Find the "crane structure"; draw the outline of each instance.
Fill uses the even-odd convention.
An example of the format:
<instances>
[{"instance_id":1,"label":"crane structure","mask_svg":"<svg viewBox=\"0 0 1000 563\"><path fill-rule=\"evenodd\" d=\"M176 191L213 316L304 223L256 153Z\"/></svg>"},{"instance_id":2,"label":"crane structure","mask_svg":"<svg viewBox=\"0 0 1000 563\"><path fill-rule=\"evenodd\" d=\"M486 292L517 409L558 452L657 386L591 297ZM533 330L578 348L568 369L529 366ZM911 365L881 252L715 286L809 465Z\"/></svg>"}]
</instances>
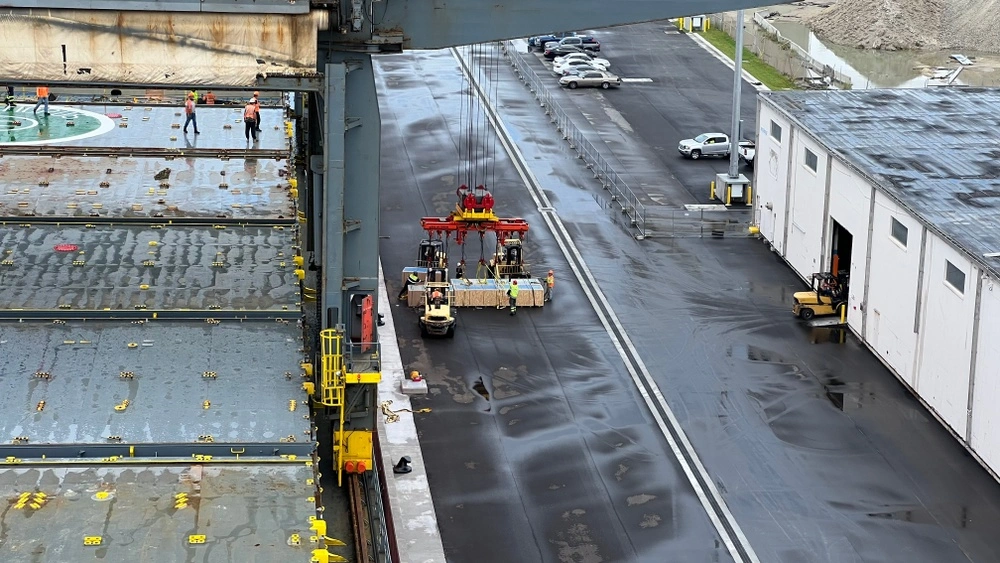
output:
<instances>
[{"instance_id":1,"label":"crane structure","mask_svg":"<svg viewBox=\"0 0 1000 563\"><path fill-rule=\"evenodd\" d=\"M766 5L774 0L576 0L569 2L458 0L452 2L409 0L6 0L6 22L0 29L0 82L33 92L36 85L46 84L55 91L91 92L96 100L127 90L193 89L290 93L285 129L291 140L289 195L296 200L295 272L299 279L315 279L314 304L302 303L304 327L303 389L310 394L314 417L328 421L334 435L333 452L315 451L315 445L299 440L294 448L314 448L312 455L336 459L338 480L343 471L370 479L376 463L377 386L382 366L378 356L379 204L381 126L372 60L374 54L467 45L550 32L554 29L590 29ZM496 233L499 247L517 248L529 225L521 219L498 218L486 201L487 190L478 187L463 195L458 210L445 218L426 217L422 224L429 235L464 242L471 233ZM19 440L6 448L9 461L59 463L59 456L43 455L45 447ZM197 461L208 465L239 454L239 448L218 448L217 456L203 455L212 445L200 444L177 451L197 455ZM156 462L158 444L140 444L129 448L129 455ZM235 148L223 150L222 158L257 158L260 152ZM149 154L168 158L199 153L164 148ZM244 366L243 377L251 381L272 377ZM103 451L92 445L80 444L79 450ZM191 536L191 543L204 541L204 536ZM475 204L463 205L470 192ZM294 455L281 460L293 464Z\"/></svg>"}]
</instances>

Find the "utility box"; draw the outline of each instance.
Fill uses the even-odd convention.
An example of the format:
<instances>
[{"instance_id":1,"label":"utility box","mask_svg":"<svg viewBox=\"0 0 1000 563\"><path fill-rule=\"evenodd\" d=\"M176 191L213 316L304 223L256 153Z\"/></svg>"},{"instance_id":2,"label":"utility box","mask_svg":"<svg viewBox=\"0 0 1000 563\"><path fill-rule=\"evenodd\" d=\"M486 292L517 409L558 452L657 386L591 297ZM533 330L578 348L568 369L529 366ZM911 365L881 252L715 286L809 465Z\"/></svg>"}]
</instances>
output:
<instances>
[{"instance_id":1,"label":"utility box","mask_svg":"<svg viewBox=\"0 0 1000 563\"><path fill-rule=\"evenodd\" d=\"M727 172L722 174L717 174L716 178L711 187L711 199L720 201L727 206L734 205L751 205L751 188L750 181L745 175L740 174L735 178L730 178Z\"/></svg>"},{"instance_id":2,"label":"utility box","mask_svg":"<svg viewBox=\"0 0 1000 563\"><path fill-rule=\"evenodd\" d=\"M704 31L709 29L709 19L704 15L695 15L697 16L683 17L677 19L678 28L682 31L694 32L695 31Z\"/></svg>"}]
</instances>

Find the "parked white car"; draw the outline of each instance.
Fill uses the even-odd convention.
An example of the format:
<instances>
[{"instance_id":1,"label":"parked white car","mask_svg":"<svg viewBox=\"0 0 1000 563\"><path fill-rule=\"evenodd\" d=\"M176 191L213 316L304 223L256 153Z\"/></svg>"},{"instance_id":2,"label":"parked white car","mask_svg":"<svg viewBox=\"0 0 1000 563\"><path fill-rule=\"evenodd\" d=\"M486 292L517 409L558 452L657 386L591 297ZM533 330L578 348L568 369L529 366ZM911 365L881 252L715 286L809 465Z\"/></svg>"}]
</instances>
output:
<instances>
[{"instance_id":1,"label":"parked white car","mask_svg":"<svg viewBox=\"0 0 1000 563\"><path fill-rule=\"evenodd\" d=\"M610 63L607 59L595 57L589 53L580 52L578 53L570 53L566 55L557 57L553 61L554 64L561 64L569 60L576 59L581 59L587 61L594 61L606 67L610 67Z\"/></svg>"},{"instance_id":2,"label":"parked white car","mask_svg":"<svg viewBox=\"0 0 1000 563\"><path fill-rule=\"evenodd\" d=\"M577 75L567 75L559 79L560 85L572 89L579 87L600 87L604 89L620 86L622 82L620 77L605 71L596 70L594 71L587 71Z\"/></svg>"},{"instance_id":3,"label":"parked white car","mask_svg":"<svg viewBox=\"0 0 1000 563\"><path fill-rule=\"evenodd\" d=\"M730 153L730 144L728 136L723 133L705 133L691 139L684 139L678 144L678 149L681 154L692 159L696 160L704 156L711 156L728 157Z\"/></svg>"},{"instance_id":4,"label":"parked white car","mask_svg":"<svg viewBox=\"0 0 1000 563\"><path fill-rule=\"evenodd\" d=\"M570 74L570 71L577 67L590 67L597 70L607 71L610 65L607 60L601 59L586 60L584 59L572 59L553 65L553 72L557 75L563 75Z\"/></svg>"}]
</instances>

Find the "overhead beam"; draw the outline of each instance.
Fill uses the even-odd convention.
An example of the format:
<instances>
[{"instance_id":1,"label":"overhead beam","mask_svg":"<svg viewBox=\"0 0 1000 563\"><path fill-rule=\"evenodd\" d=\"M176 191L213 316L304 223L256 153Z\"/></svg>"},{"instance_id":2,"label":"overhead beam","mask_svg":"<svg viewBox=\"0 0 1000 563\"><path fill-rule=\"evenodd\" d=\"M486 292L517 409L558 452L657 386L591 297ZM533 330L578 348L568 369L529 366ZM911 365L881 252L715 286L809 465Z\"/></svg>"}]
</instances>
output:
<instances>
[{"instance_id":1,"label":"overhead beam","mask_svg":"<svg viewBox=\"0 0 1000 563\"><path fill-rule=\"evenodd\" d=\"M432 49L522 37L556 31L587 30L693 15L731 11L776 4L776 0L576 0L561 2L546 0L419 0L385 0L372 3L364 0L362 29L357 33L351 25L356 21L351 17L351 2L342 1L339 21L330 21L331 39L345 43L382 44L395 34L401 35L401 47L413 49Z\"/></svg>"}]
</instances>

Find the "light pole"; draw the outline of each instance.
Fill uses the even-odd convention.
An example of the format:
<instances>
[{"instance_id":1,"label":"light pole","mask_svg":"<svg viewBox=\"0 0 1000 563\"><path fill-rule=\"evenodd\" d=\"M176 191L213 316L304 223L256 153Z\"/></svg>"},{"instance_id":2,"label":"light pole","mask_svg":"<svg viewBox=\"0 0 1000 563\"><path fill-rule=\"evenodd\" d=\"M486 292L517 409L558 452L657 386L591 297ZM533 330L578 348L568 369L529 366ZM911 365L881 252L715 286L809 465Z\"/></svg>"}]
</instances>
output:
<instances>
[{"instance_id":1,"label":"light pole","mask_svg":"<svg viewBox=\"0 0 1000 563\"><path fill-rule=\"evenodd\" d=\"M750 205L750 197L749 180L743 175L739 173L739 138L741 133L740 120L742 76L743 43L744 33L744 10L740 9L737 13L737 22L735 42L733 101L732 117L730 139L730 163L728 174L717 174L714 186L713 195L727 206L735 202Z\"/></svg>"},{"instance_id":2,"label":"light pole","mask_svg":"<svg viewBox=\"0 0 1000 563\"><path fill-rule=\"evenodd\" d=\"M729 177L735 179L738 175L739 157L738 148L741 104L743 44L744 40L744 10L740 9L737 13L738 24L736 29L734 67L735 65L733 93L733 101L730 146L730 158Z\"/></svg>"}]
</instances>

